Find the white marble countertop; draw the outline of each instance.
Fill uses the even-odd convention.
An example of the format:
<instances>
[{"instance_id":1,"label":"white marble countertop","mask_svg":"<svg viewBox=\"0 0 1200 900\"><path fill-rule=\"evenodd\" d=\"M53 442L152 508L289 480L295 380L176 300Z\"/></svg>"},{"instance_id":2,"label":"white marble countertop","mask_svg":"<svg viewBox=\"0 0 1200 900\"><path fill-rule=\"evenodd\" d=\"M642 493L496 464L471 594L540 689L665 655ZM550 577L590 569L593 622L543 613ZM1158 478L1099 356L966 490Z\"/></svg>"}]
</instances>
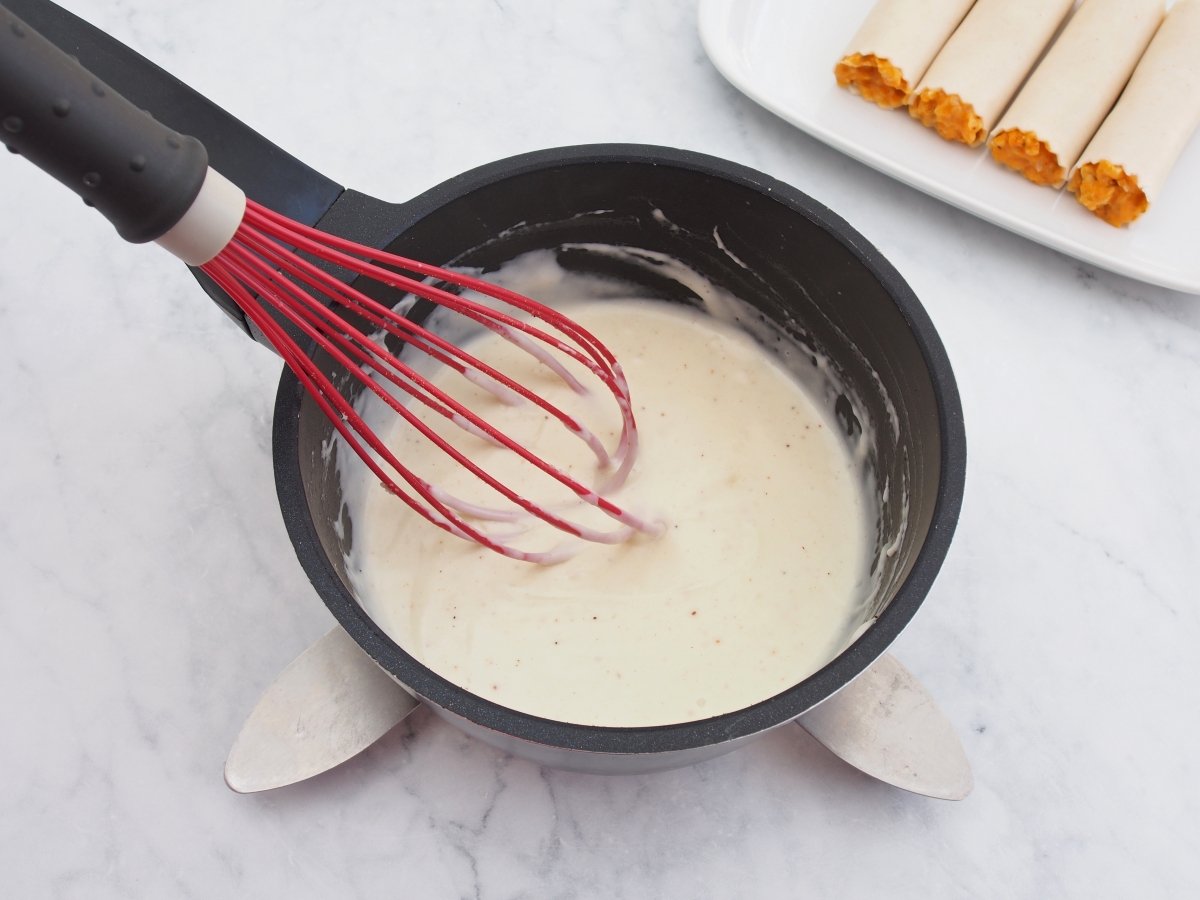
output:
<instances>
[{"instance_id":1,"label":"white marble countertop","mask_svg":"<svg viewBox=\"0 0 1200 900\"><path fill-rule=\"evenodd\" d=\"M260 796L235 796L221 782L223 759L244 717L282 666L332 624L297 563L277 511L269 455L270 413L279 360L241 337L166 253L120 243L107 223L16 157L0 160L0 406L6 447L0 474L0 768L0 893L9 898L249 897L598 898L850 897L933 898L1180 897L1200 891L1193 853L1200 840L1199 604L1194 601L1200 529L1200 299L1128 281L1075 262L905 188L802 135L737 94L708 64L697 39L695 0L372 2L69 0L66 5L148 55L320 170L345 184L398 201L472 166L527 150L585 142L630 141L682 147L733 159L793 184L839 212L883 251L915 289L943 336L959 378L971 446L966 499L954 547L927 603L893 649L927 685L960 732L976 773L975 794L960 804L927 800L880 785L838 763L798 728L786 728L719 760L659 775L609 778L544 770L477 744L424 713L344 768L305 784Z\"/></svg>"}]
</instances>

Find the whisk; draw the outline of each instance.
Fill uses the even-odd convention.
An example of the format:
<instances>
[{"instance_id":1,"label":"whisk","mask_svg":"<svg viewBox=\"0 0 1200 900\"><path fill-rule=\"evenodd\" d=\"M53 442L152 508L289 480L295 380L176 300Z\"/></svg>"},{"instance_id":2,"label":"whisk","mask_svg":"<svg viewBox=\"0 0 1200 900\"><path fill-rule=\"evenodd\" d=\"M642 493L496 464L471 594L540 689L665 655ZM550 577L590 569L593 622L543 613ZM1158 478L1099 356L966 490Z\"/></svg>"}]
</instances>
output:
<instances>
[{"instance_id":1,"label":"whisk","mask_svg":"<svg viewBox=\"0 0 1200 900\"><path fill-rule=\"evenodd\" d=\"M637 430L628 384L616 358L594 335L556 310L485 280L363 246L294 221L247 198L241 189L210 167L201 141L174 132L136 107L0 5L0 133L6 145L71 188L110 220L123 238L136 243L154 241L212 278L273 346L344 441L392 494L437 527L513 559L548 564L571 554L569 543L537 551L517 547L510 533L497 536L486 524L537 518L573 539L614 544L661 526L607 499L627 478L637 454ZM320 261L436 305L496 334L526 353L581 395L590 389L563 362L569 359L591 375L617 405L621 430L612 451L583 422L483 360L335 276ZM582 441L594 459L603 483L589 486L478 416L386 345L389 337L508 403L526 403ZM493 506L461 499L417 476L392 452L351 401L349 388L355 381L495 493ZM565 515L560 505L533 501L485 470L417 413L418 404L462 430L510 453L572 493L579 504L600 510L612 524L603 528ZM322 351L347 378L329 376L300 342ZM473 291L493 302L478 301L461 291Z\"/></svg>"}]
</instances>

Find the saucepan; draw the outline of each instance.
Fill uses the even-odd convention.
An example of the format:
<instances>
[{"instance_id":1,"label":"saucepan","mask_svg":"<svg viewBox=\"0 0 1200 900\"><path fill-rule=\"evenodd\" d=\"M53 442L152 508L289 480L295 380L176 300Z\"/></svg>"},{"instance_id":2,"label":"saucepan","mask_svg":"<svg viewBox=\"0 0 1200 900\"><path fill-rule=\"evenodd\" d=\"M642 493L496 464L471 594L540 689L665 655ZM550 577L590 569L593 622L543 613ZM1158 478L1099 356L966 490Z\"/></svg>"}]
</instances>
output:
<instances>
[{"instance_id":1,"label":"saucepan","mask_svg":"<svg viewBox=\"0 0 1200 900\"><path fill-rule=\"evenodd\" d=\"M397 205L344 188L296 160L134 52L45 0L6 0L11 10L167 125L202 139L214 165L260 202L305 223L416 259L489 271L530 250L553 250L563 266L627 280L649 295L680 304L696 300L688 288L650 267L580 248L585 245L619 246L665 254L752 304L791 336L797 346L829 361L844 388L827 400L848 441L869 433L862 474L875 490L878 510L871 562L875 591L862 629L844 651L817 672L762 703L701 721L652 727L599 727L549 720L504 707L465 690L423 665L385 634L359 604L344 565L354 523L349 525L329 423L286 369L281 378L274 410L273 455L280 508L297 556L317 592L345 632L390 677L460 729L505 750L552 766L595 772L649 771L687 764L723 753L812 709L842 690L881 656L924 601L950 546L961 504L965 466L965 439L957 388L946 353L930 320L909 286L873 246L838 216L787 184L732 162L676 149L630 145L594 145L541 151L482 166ZM223 293L196 273L216 303L253 337L257 335Z\"/></svg>"}]
</instances>

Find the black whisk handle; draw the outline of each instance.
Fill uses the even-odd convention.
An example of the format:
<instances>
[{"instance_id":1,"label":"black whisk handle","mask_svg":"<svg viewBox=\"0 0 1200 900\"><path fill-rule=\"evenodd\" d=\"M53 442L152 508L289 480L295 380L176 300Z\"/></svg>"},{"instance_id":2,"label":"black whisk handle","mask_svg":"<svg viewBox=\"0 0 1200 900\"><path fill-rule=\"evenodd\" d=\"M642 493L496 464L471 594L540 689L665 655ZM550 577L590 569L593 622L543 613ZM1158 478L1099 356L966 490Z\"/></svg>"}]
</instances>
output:
<instances>
[{"instance_id":1,"label":"black whisk handle","mask_svg":"<svg viewBox=\"0 0 1200 900\"><path fill-rule=\"evenodd\" d=\"M100 81L83 66L0 5L0 138L10 151L21 154L75 192L104 215L124 239L138 244L161 237L183 217L197 196L207 173L208 157L204 146L193 137L177 134Z\"/></svg>"}]
</instances>

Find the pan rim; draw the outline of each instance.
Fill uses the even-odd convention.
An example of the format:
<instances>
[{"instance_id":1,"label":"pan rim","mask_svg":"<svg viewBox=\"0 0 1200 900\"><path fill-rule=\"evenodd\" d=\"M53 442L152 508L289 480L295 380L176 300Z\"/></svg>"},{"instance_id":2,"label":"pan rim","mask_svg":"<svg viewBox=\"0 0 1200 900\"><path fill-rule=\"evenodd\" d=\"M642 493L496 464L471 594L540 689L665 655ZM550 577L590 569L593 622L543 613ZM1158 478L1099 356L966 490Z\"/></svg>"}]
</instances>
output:
<instances>
[{"instance_id":1,"label":"pan rim","mask_svg":"<svg viewBox=\"0 0 1200 900\"><path fill-rule=\"evenodd\" d=\"M537 151L490 163L456 176L402 205L410 225L449 202L491 184L540 169L598 163L625 163L670 166L716 177L756 190L802 215L842 244L880 283L905 320L925 362L934 393L940 430L940 477L928 532L910 571L886 609L846 650L803 681L772 697L751 706L703 720L666 725L628 727L583 725L552 720L504 707L453 684L409 655L379 628L347 590L322 549L308 506L301 471L297 425L304 389L285 366L281 376L274 409L273 455L277 492L285 525L302 567L331 613L362 649L397 680L426 701L483 728L535 744L575 751L620 755L656 754L716 746L779 726L798 717L848 684L886 650L920 608L947 554L961 508L965 481L966 439L959 393L946 351L923 306L898 272L869 241L833 212L795 188L745 166L703 154L659 146L626 144L588 144Z\"/></svg>"}]
</instances>

